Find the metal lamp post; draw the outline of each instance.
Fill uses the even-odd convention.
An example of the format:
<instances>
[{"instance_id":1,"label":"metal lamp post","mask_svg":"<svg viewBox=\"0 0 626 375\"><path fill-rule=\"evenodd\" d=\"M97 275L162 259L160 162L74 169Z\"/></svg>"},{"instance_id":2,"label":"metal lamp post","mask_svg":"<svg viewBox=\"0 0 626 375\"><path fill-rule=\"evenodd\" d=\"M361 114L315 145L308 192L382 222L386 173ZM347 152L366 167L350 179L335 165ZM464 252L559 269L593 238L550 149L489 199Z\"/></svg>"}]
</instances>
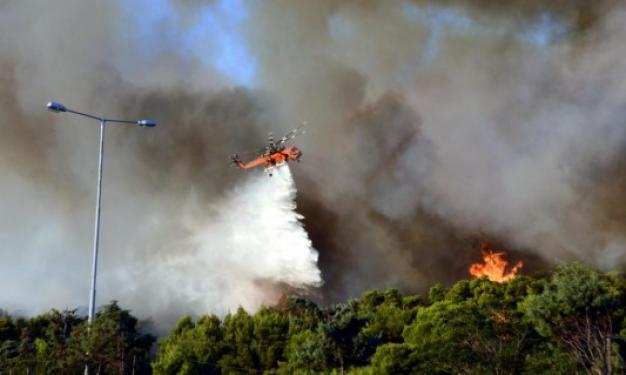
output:
<instances>
[{"instance_id":1,"label":"metal lamp post","mask_svg":"<svg viewBox=\"0 0 626 375\"><path fill-rule=\"evenodd\" d=\"M157 125L157 121L145 119L133 121L128 120L110 119L76 111L66 107L62 104L57 102L48 102L47 107L50 111L58 113L65 112L76 114L96 120L100 122L100 132L99 155L98 174L96 196L95 223L94 233L93 252L92 271L88 318L88 323L91 324L94 318L96 298L96 282L99 242L100 222L101 194L102 177L103 155L103 151L105 131L105 125L108 123L116 123L137 125L143 127L153 127Z\"/></svg>"}]
</instances>

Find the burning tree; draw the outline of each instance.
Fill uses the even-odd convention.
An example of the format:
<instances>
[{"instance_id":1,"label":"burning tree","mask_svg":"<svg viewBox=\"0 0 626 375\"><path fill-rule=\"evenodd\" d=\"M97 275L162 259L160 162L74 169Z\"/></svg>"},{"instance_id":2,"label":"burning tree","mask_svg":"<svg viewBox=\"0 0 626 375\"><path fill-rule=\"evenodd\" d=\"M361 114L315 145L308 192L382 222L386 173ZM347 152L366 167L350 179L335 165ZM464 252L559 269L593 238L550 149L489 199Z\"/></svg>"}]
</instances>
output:
<instances>
[{"instance_id":1,"label":"burning tree","mask_svg":"<svg viewBox=\"0 0 626 375\"><path fill-rule=\"evenodd\" d=\"M523 267L523 261L518 261L507 273L506 270L508 262L504 257L505 252L495 252L489 249L487 244L481 245L481 250L484 263L475 263L470 266L469 269L470 274L475 277L486 277L491 281L503 283L510 280L517 276L518 271Z\"/></svg>"}]
</instances>

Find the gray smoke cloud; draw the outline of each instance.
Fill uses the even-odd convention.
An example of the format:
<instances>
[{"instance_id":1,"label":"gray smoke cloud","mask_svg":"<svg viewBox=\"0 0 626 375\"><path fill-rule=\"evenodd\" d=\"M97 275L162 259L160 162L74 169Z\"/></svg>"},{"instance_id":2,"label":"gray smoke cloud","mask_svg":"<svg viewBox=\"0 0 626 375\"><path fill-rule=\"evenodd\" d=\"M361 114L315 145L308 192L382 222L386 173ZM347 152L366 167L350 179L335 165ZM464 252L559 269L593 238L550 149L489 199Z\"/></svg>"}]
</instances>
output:
<instances>
[{"instance_id":1,"label":"gray smoke cloud","mask_svg":"<svg viewBox=\"0 0 626 375\"><path fill-rule=\"evenodd\" d=\"M310 122L306 134L295 141L305 157L293 170L298 192L298 211L318 253L323 280L320 299L330 302L359 294L367 288L397 287L412 291L467 276L467 264L480 259L477 243L483 240L502 245L527 262L531 271L556 262L578 259L606 269L622 267L626 246L626 164L625 87L621 72L626 56L626 10L612 2L507 2L489 1L307 2L279 1L246 3L222 1L92 2L66 0L53 3L33 0L0 4L0 173L1 305L33 312L85 304L88 288L98 127L81 119L45 113L41 108L52 98L82 110L131 118L149 116L161 121L155 130L109 126L106 147L100 301L116 299L140 314L169 317L184 312L226 311L241 304L251 308L277 301L285 282L260 277L254 293L233 293L231 289L195 289L199 294L175 291L211 282L217 269L231 275L231 285L244 285L258 275L225 266L226 254L192 270L166 266L194 258L183 250L193 236L186 225L191 212L208 210L199 222L211 217L209 207L227 208L228 195L247 182L242 172L228 167L228 155L261 146L268 131L285 132L303 120Z\"/></svg>"}]
</instances>

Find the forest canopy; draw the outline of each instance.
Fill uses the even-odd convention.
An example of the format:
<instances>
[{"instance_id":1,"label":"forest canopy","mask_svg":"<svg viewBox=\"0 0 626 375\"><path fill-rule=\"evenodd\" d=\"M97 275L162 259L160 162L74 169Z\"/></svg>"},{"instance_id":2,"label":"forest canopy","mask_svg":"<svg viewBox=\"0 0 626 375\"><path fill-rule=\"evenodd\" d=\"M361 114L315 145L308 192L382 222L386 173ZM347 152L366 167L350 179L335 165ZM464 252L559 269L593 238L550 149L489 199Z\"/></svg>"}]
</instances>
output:
<instances>
[{"instance_id":1,"label":"forest canopy","mask_svg":"<svg viewBox=\"0 0 626 375\"><path fill-rule=\"evenodd\" d=\"M462 280L448 287L436 284L424 295L402 293L394 289L366 292L359 298L330 306L320 306L298 295L288 295L276 306L263 308L252 314L241 308L221 318L211 314L195 318L183 316L167 335L158 339L144 331L137 318L114 302L101 308L89 331L86 319L73 310L53 311L31 318L13 317L3 312L0 318L0 374L81 373L86 365L99 374L292 374L331 373L366 374L585 374L624 373L626 350L626 279L620 274L600 272L578 263L558 266L552 273L538 276L519 276L507 282L497 283L484 279Z\"/></svg>"}]
</instances>

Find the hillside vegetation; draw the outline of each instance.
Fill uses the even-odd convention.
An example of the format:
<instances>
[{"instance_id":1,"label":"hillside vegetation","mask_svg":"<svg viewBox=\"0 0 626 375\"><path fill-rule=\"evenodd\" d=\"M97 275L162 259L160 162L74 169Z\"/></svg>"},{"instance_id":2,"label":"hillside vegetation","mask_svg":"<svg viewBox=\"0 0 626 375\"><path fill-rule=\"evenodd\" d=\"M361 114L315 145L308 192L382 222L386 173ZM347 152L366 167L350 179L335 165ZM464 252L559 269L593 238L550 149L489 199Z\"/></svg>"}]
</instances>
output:
<instances>
[{"instance_id":1,"label":"hillside vegetation","mask_svg":"<svg viewBox=\"0 0 626 375\"><path fill-rule=\"evenodd\" d=\"M599 374L624 373L626 350L626 280L622 275L599 272L577 263L558 267L551 275L534 277L520 276L501 284L482 279L462 280L447 288L440 285L433 286L427 295L404 295L396 290L366 292L361 298L324 308L298 296L288 296L278 306L264 308L252 315L241 308L221 319L211 314L197 318L182 317L168 335L157 340L152 336L138 331L138 320L115 303L102 307L89 334L85 319L73 311L54 311L31 318L14 318L5 314L0 317L0 374L79 374L87 363L99 374L307 374L315 373L384 374Z\"/></svg>"}]
</instances>

